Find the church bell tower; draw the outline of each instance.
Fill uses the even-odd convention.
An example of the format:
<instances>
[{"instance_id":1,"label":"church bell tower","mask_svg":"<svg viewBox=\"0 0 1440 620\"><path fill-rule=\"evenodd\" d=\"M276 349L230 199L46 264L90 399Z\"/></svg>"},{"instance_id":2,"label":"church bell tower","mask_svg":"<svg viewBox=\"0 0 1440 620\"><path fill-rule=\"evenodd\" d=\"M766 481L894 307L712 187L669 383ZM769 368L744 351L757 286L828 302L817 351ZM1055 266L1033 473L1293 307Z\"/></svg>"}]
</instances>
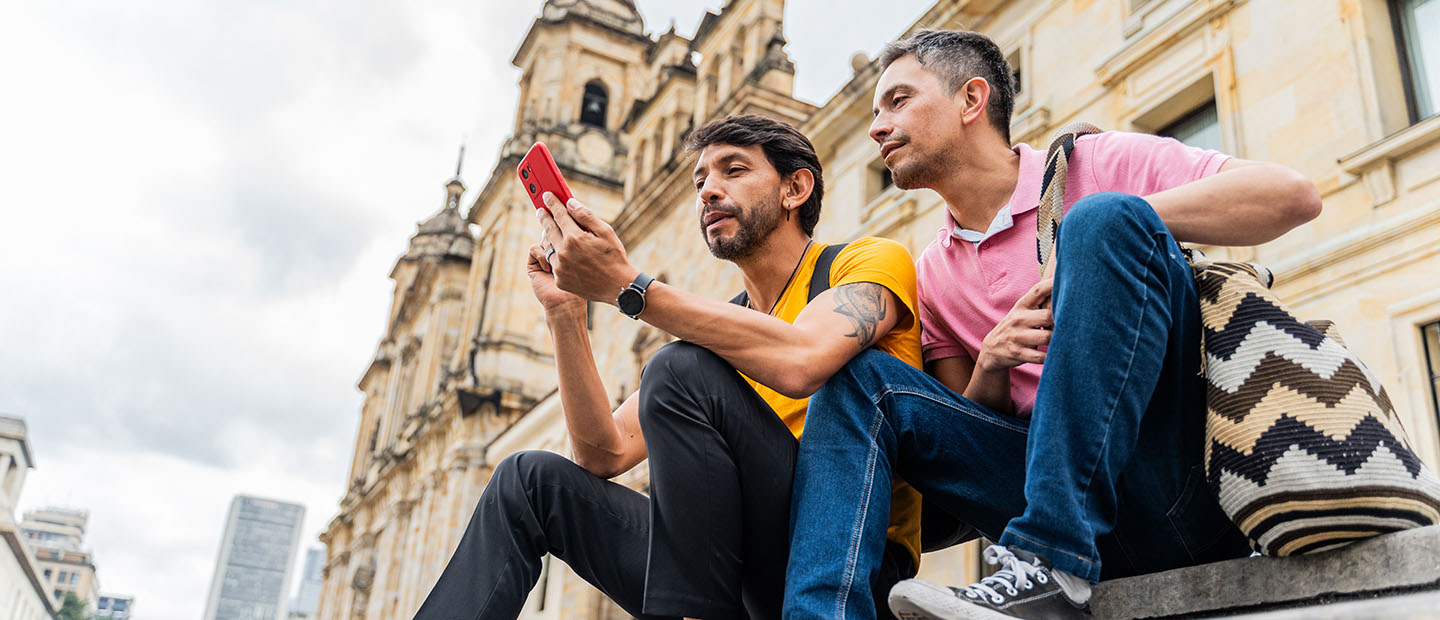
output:
<instances>
[{"instance_id":1,"label":"church bell tower","mask_svg":"<svg viewBox=\"0 0 1440 620\"><path fill-rule=\"evenodd\" d=\"M602 218L614 219L623 204L626 152L620 129L644 82L643 70L653 42L645 33L643 21L632 0L547 0L516 52L512 64L520 70L519 97L511 136L504 142L497 165L466 216L480 230L466 323L475 327L474 340L458 364L470 370L464 397L473 402L491 403L498 412L524 411L546 395L554 385L553 360L540 309L530 293L525 268L526 248L538 239L539 229L529 197L514 173L520 160L535 141L546 143L574 194Z\"/></svg>"}]
</instances>

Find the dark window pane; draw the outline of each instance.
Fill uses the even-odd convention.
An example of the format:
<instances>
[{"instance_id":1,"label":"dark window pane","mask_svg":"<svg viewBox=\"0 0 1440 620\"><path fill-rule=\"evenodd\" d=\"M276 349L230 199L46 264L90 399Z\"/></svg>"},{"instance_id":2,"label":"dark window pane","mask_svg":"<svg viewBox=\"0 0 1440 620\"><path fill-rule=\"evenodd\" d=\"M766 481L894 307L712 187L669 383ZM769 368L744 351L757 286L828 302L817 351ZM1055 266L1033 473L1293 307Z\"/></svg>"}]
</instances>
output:
<instances>
[{"instance_id":1,"label":"dark window pane","mask_svg":"<svg viewBox=\"0 0 1440 620\"><path fill-rule=\"evenodd\" d=\"M1422 328L1428 363L1429 372L1432 377L1440 378L1440 322L1435 322L1427 325Z\"/></svg>"},{"instance_id":2,"label":"dark window pane","mask_svg":"<svg viewBox=\"0 0 1440 620\"><path fill-rule=\"evenodd\" d=\"M1421 327L1424 352L1426 359L1426 367L1430 378L1433 413L1440 418L1440 320Z\"/></svg>"},{"instance_id":3,"label":"dark window pane","mask_svg":"<svg viewBox=\"0 0 1440 620\"><path fill-rule=\"evenodd\" d=\"M591 82L585 85L579 122L604 129L605 125L606 110L608 106L608 96L603 85L597 82Z\"/></svg>"},{"instance_id":4,"label":"dark window pane","mask_svg":"<svg viewBox=\"0 0 1440 620\"><path fill-rule=\"evenodd\" d=\"M1219 151L1223 149L1223 142L1215 102L1211 100L1167 126L1157 131L1157 135L1172 137L1188 145L1211 150Z\"/></svg>"},{"instance_id":5,"label":"dark window pane","mask_svg":"<svg viewBox=\"0 0 1440 620\"><path fill-rule=\"evenodd\" d=\"M1417 118L1425 118L1440 112L1440 0L1399 0L1398 11L1403 50L1409 70L1409 75Z\"/></svg>"},{"instance_id":6,"label":"dark window pane","mask_svg":"<svg viewBox=\"0 0 1440 620\"><path fill-rule=\"evenodd\" d=\"M1023 68L1021 65L1021 56L1018 50L1006 58L1007 63L1010 67L1014 84L1014 92L1017 96L1022 90L1021 81Z\"/></svg>"}]
</instances>

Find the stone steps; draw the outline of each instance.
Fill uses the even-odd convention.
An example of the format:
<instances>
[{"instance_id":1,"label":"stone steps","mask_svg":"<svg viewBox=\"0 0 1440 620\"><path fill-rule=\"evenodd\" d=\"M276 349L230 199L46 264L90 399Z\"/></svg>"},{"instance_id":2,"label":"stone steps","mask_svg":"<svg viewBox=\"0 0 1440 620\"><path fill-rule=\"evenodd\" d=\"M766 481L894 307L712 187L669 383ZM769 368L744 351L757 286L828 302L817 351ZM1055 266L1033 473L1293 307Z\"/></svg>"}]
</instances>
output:
<instances>
[{"instance_id":1,"label":"stone steps","mask_svg":"<svg viewBox=\"0 0 1440 620\"><path fill-rule=\"evenodd\" d=\"M1141 618L1195 618L1248 614L1254 618L1440 618L1440 526L1430 526L1382 536L1329 552L1286 558L1256 557L1232 560L1105 582L1096 587L1091 603L1096 618L1122 620Z\"/></svg>"}]
</instances>

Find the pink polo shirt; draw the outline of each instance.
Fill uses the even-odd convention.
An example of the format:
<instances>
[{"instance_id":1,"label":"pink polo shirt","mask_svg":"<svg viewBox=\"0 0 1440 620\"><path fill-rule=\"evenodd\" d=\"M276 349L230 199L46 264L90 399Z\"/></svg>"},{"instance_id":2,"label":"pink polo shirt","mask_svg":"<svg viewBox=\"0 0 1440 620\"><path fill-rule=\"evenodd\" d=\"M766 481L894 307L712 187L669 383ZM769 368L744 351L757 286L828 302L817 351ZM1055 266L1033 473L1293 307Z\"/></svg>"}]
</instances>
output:
<instances>
[{"instance_id":1,"label":"pink polo shirt","mask_svg":"<svg viewBox=\"0 0 1440 620\"><path fill-rule=\"evenodd\" d=\"M1000 210L986 232L961 230L947 210L945 224L917 261L923 360L927 362L961 355L976 360L983 340L1040 277L1036 252L1037 208L1041 187L1045 153L1020 143L1014 149L1020 157L1018 184L1008 204ZM1079 137L1069 165L1065 203L1066 210L1083 196L1099 192L1121 192L1142 197L1213 175L1229 157L1217 152L1191 147L1173 139L1125 132L1109 132ZM1042 366L1038 364L1023 364L1010 370L1010 393L1017 415L1027 418L1032 411Z\"/></svg>"}]
</instances>

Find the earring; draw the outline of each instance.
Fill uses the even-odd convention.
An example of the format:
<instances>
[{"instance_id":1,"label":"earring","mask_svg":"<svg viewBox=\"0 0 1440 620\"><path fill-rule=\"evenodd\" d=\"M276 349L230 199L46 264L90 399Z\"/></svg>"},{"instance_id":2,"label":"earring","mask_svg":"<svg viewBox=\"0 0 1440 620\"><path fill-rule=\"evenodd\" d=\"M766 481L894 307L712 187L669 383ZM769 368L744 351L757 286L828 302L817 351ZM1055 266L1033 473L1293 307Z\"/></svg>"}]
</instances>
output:
<instances>
[{"instance_id":1,"label":"earring","mask_svg":"<svg viewBox=\"0 0 1440 620\"><path fill-rule=\"evenodd\" d=\"M787 209L785 210L786 216L786 221L790 220L791 209Z\"/></svg>"}]
</instances>

